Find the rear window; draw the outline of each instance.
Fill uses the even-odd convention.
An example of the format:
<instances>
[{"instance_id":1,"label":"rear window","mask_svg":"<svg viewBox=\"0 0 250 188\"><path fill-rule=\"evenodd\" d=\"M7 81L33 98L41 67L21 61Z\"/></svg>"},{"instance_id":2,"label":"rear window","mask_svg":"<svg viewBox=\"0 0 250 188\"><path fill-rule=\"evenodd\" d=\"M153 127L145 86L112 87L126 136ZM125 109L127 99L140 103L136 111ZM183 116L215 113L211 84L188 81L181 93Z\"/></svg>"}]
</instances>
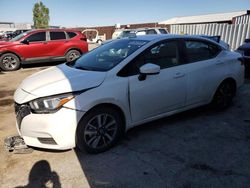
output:
<instances>
[{"instance_id":1,"label":"rear window","mask_svg":"<svg viewBox=\"0 0 250 188\"><path fill-rule=\"evenodd\" d=\"M186 41L185 44L186 50L186 54L187 62L190 63L194 62L201 61L213 58L220 52L220 49L215 45L201 41L195 41L189 40L191 41Z\"/></svg>"},{"instance_id":2,"label":"rear window","mask_svg":"<svg viewBox=\"0 0 250 188\"><path fill-rule=\"evenodd\" d=\"M71 38L72 38L76 36L77 34L74 32L67 32L67 33L70 39Z\"/></svg>"},{"instance_id":3,"label":"rear window","mask_svg":"<svg viewBox=\"0 0 250 188\"><path fill-rule=\"evenodd\" d=\"M150 30L146 30L146 34L157 34L157 32L153 29L148 29Z\"/></svg>"},{"instance_id":4,"label":"rear window","mask_svg":"<svg viewBox=\"0 0 250 188\"><path fill-rule=\"evenodd\" d=\"M63 32L50 32L50 40L59 40L66 39L65 33Z\"/></svg>"}]
</instances>

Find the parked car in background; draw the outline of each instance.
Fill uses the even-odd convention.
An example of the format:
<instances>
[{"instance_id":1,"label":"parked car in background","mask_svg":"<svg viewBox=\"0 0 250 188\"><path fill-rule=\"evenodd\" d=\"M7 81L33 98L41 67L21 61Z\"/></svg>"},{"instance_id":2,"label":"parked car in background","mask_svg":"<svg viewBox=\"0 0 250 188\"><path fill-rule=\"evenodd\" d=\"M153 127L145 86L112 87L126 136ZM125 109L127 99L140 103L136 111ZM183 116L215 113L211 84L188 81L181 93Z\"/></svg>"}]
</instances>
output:
<instances>
[{"instance_id":1,"label":"parked car in background","mask_svg":"<svg viewBox=\"0 0 250 188\"><path fill-rule=\"evenodd\" d=\"M245 66L245 76L248 78L250 78L250 39L246 39L244 44L239 47L236 51L242 54Z\"/></svg>"},{"instance_id":2,"label":"parked car in background","mask_svg":"<svg viewBox=\"0 0 250 188\"><path fill-rule=\"evenodd\" d=\"M19 29L13 32L12 33L10 37L9 38L11 39L17 36L22 33L29 31L28 29L24 29L20 30Z\"/></svg>"},{"instance_id":3,"label":"parked car in background","mask_svg":"<svg viewBox=\"0 0 250 188\"><path fill-rule=\"evenodd\" d=\"M95 49L73 62L64 64L41 71L25 79L18 88L14 95L17 129L27 145L44 148L57 149L68 149L77 146L81 150L93 153L103 152L111 147L120 139L125 131L137 125L203 105L211 103L216 108L223 109L229 106L238 89L244 83L244 67L239 60L240 54L230 51L218 43L211 40L196 36L174 35L146 35L130 38L126 38L112 41Z\"/></svg>"},{"instance_id":4,"label":"parked car in background","mask_svg":"<svg viewBox=\"0 0 250 188\"><path fill-rule=\"evenodd\" d=\"M129 37L129 35L133 33L137 35L141 35L156 34L168 34L168 31L164 28L159 28L155 27L157 28L147 28L131 29L120 29L115 31L112 36L112 39L122 38Z\"/></svg>"},{"instance_id":5,"label":"parked car in background","mask_svg":"<svg viewBox=\"0 0 250 188\"><path fill-rule=\"evenodd\" d=\"M9 37L12 36L13 31L6 31L2 32L2 34L0 36L1 40L7 41L8 39L9 41Z\"/></svg>"},{"instance_id":6,"label":"parked car in background","mask_svg":"<svg viewBox=\"0 0 250 188\"><path fill-rule=\"evenodd\" d=\"M4 35L5 31L0 31L0 37L2 37Z\"/></svg>"},{"instance_id":7,"label":"parked car in background","mask_svg":"<svg viewBox=\"0 0 250 188\"><path fill-rule=\"evenodd\" d=\"M89 43L95 43L102 44L102 42L106 40L106 36L105 34L103 35L99 35L99 34L98 30L94 29L86 29L81 32L86 36L88 44Z\"/></svg>"},{"instance_id":8,"label":"parked car in background","mask_svg":"<svg viewBox=\"0 0 250 188\"><path fill-rule=\"evenodd\" d=\"M162 28L143 28L139 29L136 29L135 31L136 35L140 35L155 34L168 34L168 31L166 29Z\"/></svg>"},{"instance_id":9,"label":"parked car in background","mask_svg":"<svg viewBox=\"0 0 250 188\"><path fill-rule=\"evenodd\" d=\"M131 31L134 31L131 29L119 29L115 30L115 31L112 35L112 39L123 38L128 37Z\"/></svg>"},{"instance_id":10,"label":"parked car in background","mask_svg":"<svg viewBox=\"0 0 250 188\"><path fill-rule=\"evenodd\" d=\"M4 34L5 32L4 31L0 31L0 41L3 41L4 39Z\"/></svg>"},{"instance_id":11,"label":"parked car in background","mask_svg":"<svg viewBox=\"0 0 250 188\"><path fill-rule=\"evenodd\" d=\"M5 71L10 71L19 69L22 64L26 64L46 62L57 61L61 61L65 60L69 62L74 60L80 57L84 53L88 52L88 45L86 41L86 37L80 31L67 29L44 29L42 30L31 30L20 34L14 38L9 41L5 42L0 42L0 68Z\"/></svg>"}]
</instances>

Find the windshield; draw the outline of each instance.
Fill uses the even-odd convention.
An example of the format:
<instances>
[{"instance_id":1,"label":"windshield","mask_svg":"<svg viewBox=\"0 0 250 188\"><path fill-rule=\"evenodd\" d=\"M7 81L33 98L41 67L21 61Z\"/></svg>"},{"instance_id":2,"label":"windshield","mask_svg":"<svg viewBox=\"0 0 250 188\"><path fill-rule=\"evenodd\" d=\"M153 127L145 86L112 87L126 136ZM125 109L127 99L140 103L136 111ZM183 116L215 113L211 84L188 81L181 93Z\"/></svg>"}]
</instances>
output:
<instances>
[{"instance_id":1,"label":"windshield","mask_svg":"<svg viewBox=\"0 0 250 188\"><path fill-rule=\"evenodd\" d=\"M73 63L68 63L67 65L78 69L96 71L107 71L113 68L114 67L130 55L141 47L149 41L136 40L134 39L118 39L106 44L99 47L91 51L84 55Z\"/></svg>"},{"instance_id":2,"label":"windshield","mask_svg":"<svg viewBox=\"0 0 250 188\"><path fill-rule=\"evenodd\" d=\"M23 33L22 33L18 35L9 41L13 42L16 41L17 41L28 34L28 33L32 31L28 31Z\"/></svg>"}]
</instances>

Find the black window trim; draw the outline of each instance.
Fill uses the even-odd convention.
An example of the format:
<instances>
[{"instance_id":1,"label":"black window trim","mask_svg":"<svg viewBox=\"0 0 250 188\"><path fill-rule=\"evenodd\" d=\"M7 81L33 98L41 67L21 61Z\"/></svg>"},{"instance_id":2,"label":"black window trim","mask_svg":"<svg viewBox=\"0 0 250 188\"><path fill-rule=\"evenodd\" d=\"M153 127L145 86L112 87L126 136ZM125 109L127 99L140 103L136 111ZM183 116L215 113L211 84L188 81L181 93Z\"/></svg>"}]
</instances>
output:
<instances>
[{"instance_id":1,"label":"black window trim","mask_svg":"<svg viewBox=\"0 0 250 188\"><path fill-rule=\"evenodd\" d=\"M135 74L121 75L121 73L126 67L127 66L142 54L151 48L153 48L153 47L165 42L177 41L179 53L179 57L180 63L179 65L163 68L166 69L182 65L186 64L185 63L183 53L183 48L181 44L182 44L181 41L183 39L179 38L173 38L169 39L165 39L157 42L151 45L144 50L136 56L124 66L120 69L116 75L119 77L126 77L138 75L140 74ZM162 68L161 70L163 70Z\"/></svg>"},{"instance_id":2,"label":"black window trim","mask_svg":"<svg viewBox=\"0 0 250 188\"><path fill-rule=\"evenodd\" d=\"M68 39L68 35L64 30L62 31L55 31L51 30L53 31L48 31L48 41L57 41L68 40L69 38ZM65 35L65 39L63 39L51 40L50 33L53 32L63 32Z\"/></svg>"},{"instance_id":3,"label":"black window trim","mask_svg":"<svg viewBox=\"0 0 250 188\"><path fill-rule=\"evenodd\" d=\"M181 38L180 41L181 46L182 50L183 60L183 64L198 63L196 62L204 61L216 58L221 52L224 49L219 45L217 44L212 42L205 39L189 38ZM188 63L186 51L186 46L185 42L188 41L190 41L201 42L212 45L216 46L218 49L218 53L211 58L197 61L189 62Z\"/></svg>"},{"instance_id":4,"label":"black window trim","mask_svg":"<svg viewBox=\"0 0 250 188\"><path fill-rule=\"evenodd\" d=\"M35 43L42 43L47 42L47 36L46 31L36 31L38 32L33 32L29 34L29 35L25 37L25 41L26 40L31 36L38 33L45 33L45 41L30 41L28 42L32 44Z\"/></svg>"},{"instance_id":5,"label":"black window trim","mask_svg":"<svg viewBox=\"0 0 250 188\"><path fill-rule=\"evenodd\" d=\"M70 38L70 36L69 36L67 31L64 31L66 38L66 40L69 40Z\"/></svg>"},{"instance_id":6,"label":"black window trim","mask_svg":"<svg viewBox=\"0 0 250 188\"><path fill-rule=\"evenodd\" d=\"M66 39L71 39L77 36L79 34L77 32L73 31L65 31L66 37ZM70 37L68 33L70 32L73 33L77 34L73 37Z\"/></svg>"}]
</instances>

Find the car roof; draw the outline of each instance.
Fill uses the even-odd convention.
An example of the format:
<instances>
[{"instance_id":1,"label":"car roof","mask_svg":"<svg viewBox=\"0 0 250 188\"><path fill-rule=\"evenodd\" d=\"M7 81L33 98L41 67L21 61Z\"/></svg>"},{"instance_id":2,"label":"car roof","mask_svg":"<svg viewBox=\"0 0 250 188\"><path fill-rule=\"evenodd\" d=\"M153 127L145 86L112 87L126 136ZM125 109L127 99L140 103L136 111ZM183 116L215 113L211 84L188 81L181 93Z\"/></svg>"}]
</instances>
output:
<instances>
[{"instance_id":1,"label":"car roof","mask_svg":"<svg viewBox=\"0 0 250 188\"><path fill-rule=\"evenodd\" d=\"M136 38L140 40L145 40L150 41L160 39L177 39L179 38L182 39L180 38L197 39L205 40L212 41L210 40L200 36L194 35L183 35L167 34L151 34L147 35L140 35L133 38Z\"/></svg>"},{"instance_id":2,"label":"car roof","mask_svg":"<svg viewBox=\"0 0 250 188\"><path fill-rule=\"evenodd\" d=\"M159 29L164 29L166 28L158 27L145 27L147 28L143 27L145 28L137 28L133 30L146 30Z\"/></svg>"},{"instance_id":3,"label":"car roof","mask_svg":"<svg viewBox=\"0 0 250 188\"><path fill-rule=\"evenodd\" d=\"M151 34L147 35L142 35L131 37L131 39L135 39L149 41L159 40L170 39L197 39L210 42L211 43L213 43L222 47L222 48L226 48L224 46L210 39L205 38L200 36L194 35L183 35L167 34Z\"/></svg>"},{"instance_id":4,"label":"car roof","mask_svg":"<svg viewBox=\"0 0 250 188\"><path fill-rule=\"evenodd\" d=\"M80 30L74 29L63 29L55 28L51 28L49 29L32 29L31 32L44 31L59 31L74 32L80 32Z\"/></svg>"}]
</instances>

